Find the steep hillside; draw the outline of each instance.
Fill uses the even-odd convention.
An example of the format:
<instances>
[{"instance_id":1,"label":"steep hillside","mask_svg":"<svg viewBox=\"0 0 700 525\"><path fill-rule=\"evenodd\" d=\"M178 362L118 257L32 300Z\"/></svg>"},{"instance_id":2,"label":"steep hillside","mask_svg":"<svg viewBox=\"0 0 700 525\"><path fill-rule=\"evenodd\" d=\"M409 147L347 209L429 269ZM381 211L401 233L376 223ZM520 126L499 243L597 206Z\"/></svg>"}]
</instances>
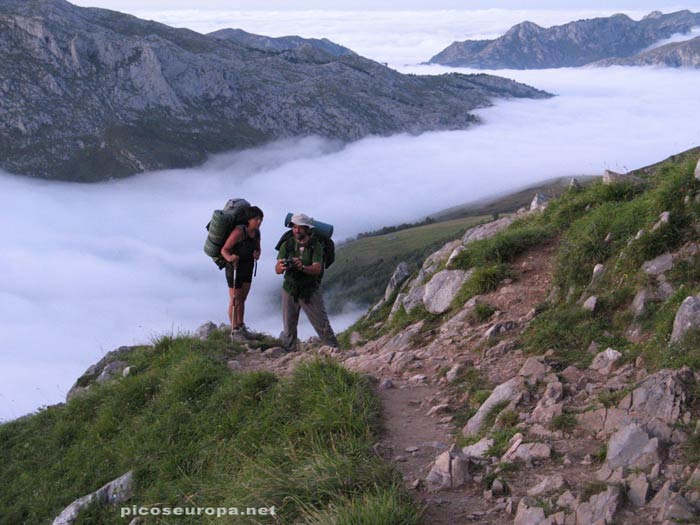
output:
<instances>
[{"instance_id":1,"label":"steep hillside","mask_svg":"<svg viewBox=\"0 0 700 525\"><path fill-rule=\"evenodd\" d=\"M700 37L696 37L687 41L672 43L640 53L632 57L624 58L608 59L594 63L593 66L609 66L613 65L636 66L654 65L672 67L691 67L696 68L700 67Z\"/></svg>"},{"instance_id":2,"label":"steep hillside","mask_svg":"<svg viewBox=\"0 0 700 525\"><path fill-rule=\"evenodd\" d=\"M502 36L493 40L455 42L430 59L429 63L460 67L470 67L484 69L528 69L574 67L609 58L630 57L658 41L677 33L685 33L694 27L700 25L700 14L685 10L664 15L656 10L637 22L622 13L610 17L580 20L561 25L544 28L527 21L514 26Z\"/></svg>"},{"instance_id":3,"label":"steep hillside","mask_svg":"<svg viewBox=\"0 0 700 525\"><path fill-rule=\"evenodd\" d=\"M115 479L130 490L103 489L114 497L95 498L75 523L120 523L115 505L124 499L133 505L222 504L226 507L274 505L285 512L274 518L244 518L242 523L310 523L407 524L419 522L418 506L424 505L423 523L433 525L458 523L536 525L697 523L700 513L700 147L626 175L609 172L586 188L574 185L557 200L534 199L532 208L473 227L429 256L413 275L396 273L382 301L342 335L343 349L334 349L307 342L302 352L285 353L268 337L258 336L243 346L226 343L226 326L203 325L194 338L164 339L149 347L121 349L89 369L78 381L67 404L0 426L0 504L10 512L3 523L47 523L63 506ZM148 522L168 523L162 516Z\"/></svg>"},{"instance_id":4,"label":"steep hillside","mask_svg":"<svg viewBox=\"0 0 700 525\"><path fill-rule=\"evenodd\" d=\"M507 79L485 75L408 76L354 54L340 54L319 43L290 47L277 41L272 48L229 33L212 36L175 28L109 10L76 7L63 0L0 0L0 168L14 173L70 181L96 181L157 169L192 166L202 162L208 154L258 145L279 138L314 134L350 141L366 136L443 129L462 129L477 121L469 110L490 105L494 97L548 97L546 93Z\"/></svg>"},{"instance_id":5,"label":"steep hillside","mask_svg":"<svg viewBox=\"0 0 700 525\"><path fill-rule=\"evenodd\" d=\"M369 523L368 515L382 523L417 524L420 511L401 487L396 474L371 451L378 431L379 406L367 380L325 360L298 367L288 379L265 373L235 371L244 348L230 344L222 332L216 332L206 341L185 337L161 339L151 346L125 347L109 354L78 381L67 404L48 408L36 414L0 426L0 522L4 525L33 524L81 524L170 523L193 524L212 523L276 524ZM166 515L166 509L223 509L226 514ZM136 507L146 508L147 518L122 513ZM242 515L248 508L262 509L257 515ZM265 350L265 341L259 340L255 345ZM240 510L241 515L231 515L231 509ZM96 494L89 502L83 496Z\"/></svg>"}]
</instances>

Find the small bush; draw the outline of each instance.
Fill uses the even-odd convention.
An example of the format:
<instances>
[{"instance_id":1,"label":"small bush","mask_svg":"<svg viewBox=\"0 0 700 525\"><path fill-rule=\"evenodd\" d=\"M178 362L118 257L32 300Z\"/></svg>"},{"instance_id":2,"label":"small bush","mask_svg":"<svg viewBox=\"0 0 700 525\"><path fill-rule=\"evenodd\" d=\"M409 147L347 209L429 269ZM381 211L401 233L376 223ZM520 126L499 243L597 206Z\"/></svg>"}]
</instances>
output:
<instances>
[{"instance_id":1,"label":"small bush","mask_svg":"<svg viewBox=\"0 0 700 525\"><path fill-rule=\"evenodd\" d=\"M556 431L558 430L566 432L570 432L574 430L578 424L577 420L574 414L568 413L563 413L553 417L549 425L551 430Z\"/></svg>"},{"instance_id":2,"label":"small bush","mask_svg":"<svg viewBox=\"0 0 700 525\"><path fill-rule=\"evenodd\" d=\"M489 304L481 303L477 303L474 308L473 314L473 318L478 322L483 322L487 320L495 313L496 309Z\"/></svg>"}]
</instances>

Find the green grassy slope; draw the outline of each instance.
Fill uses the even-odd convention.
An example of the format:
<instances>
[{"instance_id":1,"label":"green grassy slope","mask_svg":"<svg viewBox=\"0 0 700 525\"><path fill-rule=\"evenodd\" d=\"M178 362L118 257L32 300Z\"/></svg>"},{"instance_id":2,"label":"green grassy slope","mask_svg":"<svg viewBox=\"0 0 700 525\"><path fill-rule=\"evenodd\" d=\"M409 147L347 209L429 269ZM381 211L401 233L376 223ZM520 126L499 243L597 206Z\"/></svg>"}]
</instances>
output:
<instances>
[{"instance_id":1,"label":"green grassy slope","mask_svg":"<svg viewBox=\"0 0 700 525\"><path fill-rule=\"evenodd\" d=\"M379 236L367 237L338 246L335 262L324 276L324 286L331 310L338 310L350 298L359 304L370 305L382 297L389 279L400 262L407 261L413 270L419 268L426 256L447 242L458 237L469 227L491 219L491 216L477 216L457 219L425 225Z\"/></svg>"},{"instance_id":2,"label":"green grassy slope","mask_svg":"<svg viewBox=\"0 0 700 525\"><path fill-rule=\"evenodd\" d=\"M643 263L667 252L676 252L689 243L700 243L700 182L693 173L700 151L696 149L632 173L646 180L641 186L626 181L605 185L599 180L580 190L569 190L549 205L545 212L518 220L505 230L492 238L471 243L453 262L452 268L476 269L455 300L452 308L442 315L432 315L418 307L408 315L400 309L393 322L382 324L389 312L387 307L361 319L346 332L359 331L367 340L387 331L397 331L419 319L427 320L426 328L436 326L460 309L470 297L496 289L503 279L512 275L510 265L516 256L543 243L557 242L558 248L555 265L555 289L551 300L538 306L536 315L521 341L528 352L539 355L552 348L562 367L571 364L587 367L593 355L586 351L593 340L604 348L609 345L622 352L627 361L641 356L650 370L688 365L696 369L700 368L700 333L691 331L683 341L670 345L669 340L678 307L686 297L700 293L700 253L678 260L666 276L675 293L664 299L657 297L648 304L643 314L635 319L631 309L635 294L647 286L653 289L660 284L641 269ZM583 309L580 299L595 295L599 301L594 312ZM596 283L590 284L595 264L604 264L604 272ZM656 225L662 212L670 212L670 221Z\"/></svg>"},{"instance_id":3,"label":"green grassy slope","mask_svg":"<svg viewBox=\"0 0 700 525\"><path fill-rule=\"evenodd\" d=\"M203 342L185 337L163 338L151 347L138 347L126 358L138 373L95 388L65 405L51 407L33 415L0 426L0 524L49 524L66 505L132 469L136 476L135 496L127 505L152 506L219 507L276 506L276 517L236 517L236 523L345 523L416 524L420 512L404 493L396 476L373 452L380 408L365 379L325 360L299 367L290 379L281 379L269 373L233 373L225 366L233 351L222 337ZM79 517L79 524L124 524L117 507L93 507ZM220 517L177 517L177 523L224 523ZM175 523L174 518L149 518L145 523Z\"/></svg>"}]
</instances>

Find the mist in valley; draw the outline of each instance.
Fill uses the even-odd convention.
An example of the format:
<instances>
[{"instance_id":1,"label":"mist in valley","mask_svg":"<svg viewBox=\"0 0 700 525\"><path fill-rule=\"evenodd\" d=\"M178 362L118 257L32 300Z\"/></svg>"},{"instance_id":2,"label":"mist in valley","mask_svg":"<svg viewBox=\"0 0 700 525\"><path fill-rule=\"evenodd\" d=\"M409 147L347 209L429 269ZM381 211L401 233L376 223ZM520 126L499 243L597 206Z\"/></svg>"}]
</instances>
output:
<instances>
[{"instance_id":1,"label":"mist in valley","mask_svg":"<svg viewBox=\"0 0 700 525\"><path fill-rule=\"evenodd\" d=\"M557 94L552 100L496 100L494 106L477 111L482 123L467 130L368 138L347 145L313 136L287 140L254 149L214 156L202 167L142 174L127 179L96 184L55 183L0 173L0 221L5 224L0 269L0 418L15 418L40 406L60 402L76 378L102 355L118 346L145 343L160 335L192 332L205 321L224 322L228 297L224 276L202 251L206 225L214 209L221 208L228 198L241 195L264 210L263 254L247 305L246 322L254 329L277 335L282 327L278 300L281 278L274 274L274 244L284 231L283 220L287 212L303 212L336 226L336 241L387 225L415 221L437 211L560 176L599 175L607 168L619 171L635 169L700 144L700 73L692 70L617 68L494 72ZM404 42L424 42L423 31L414 19L404 21L405 33L385 42L387 59L403 72L429 74L463 70L424 65L407 51ZM371 27L362 30L345 27L345 34L364 33L373 58L380 58L383 49ZM354 309L331 320L337 332L350 325L361 312ZM444 21L444 38L451 38L455 30L451 22ZM338 41L361 52L357 41ZM308 325L302 325L303 336L313 335Z\"/></svg>"}]
</instances>

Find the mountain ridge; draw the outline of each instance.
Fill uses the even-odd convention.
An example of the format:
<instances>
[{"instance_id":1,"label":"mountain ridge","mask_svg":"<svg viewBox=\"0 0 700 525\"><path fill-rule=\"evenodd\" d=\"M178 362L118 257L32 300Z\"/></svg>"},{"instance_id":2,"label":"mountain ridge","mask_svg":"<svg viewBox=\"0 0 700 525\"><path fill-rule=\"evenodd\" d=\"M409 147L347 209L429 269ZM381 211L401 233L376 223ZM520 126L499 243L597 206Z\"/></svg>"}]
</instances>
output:
<instances>
[{"instance_id":1,"label":"mountain ridge","mask_svg":"<svg viewBox=\"0 0 700 525\"><path fill-rule=\"evenodd\" d=\"M368 135L387 135L399 132L418 133L430 130L462 129L478 122L469 110L490 105L495 97L549 97L545 92L505 79L483 75L444 75L435 77L404 75L371 60L352 54L336 56L309 45L267 52L228 38L217 38L107 10L76 7L63 0L0 1L0 94L0 168L13 173L70 181L93 181L125 176L145 171L198 165L213 153L256 146L276 139L313 134L352 142Z\"/></svg>"},{"instance_id":2,"label":"mountain ridge","mask_svg":"<svg viewBox=\"0 0 700 525\"><path fill-rule=\"evenodd\" d=\"M481 69L534 69L568 67L578 67L609 58L624 58L634 55L656 42L677 33L686 33L693 27L700 25L700 14L685 10L667 14L654 11L637 22L624 14L574 21L561 25L543 28L529 21L514 25L501 37L491 40L455 42L431 58L428 63L457 67L471 67Z\"/></svg>"}]
</instances>

